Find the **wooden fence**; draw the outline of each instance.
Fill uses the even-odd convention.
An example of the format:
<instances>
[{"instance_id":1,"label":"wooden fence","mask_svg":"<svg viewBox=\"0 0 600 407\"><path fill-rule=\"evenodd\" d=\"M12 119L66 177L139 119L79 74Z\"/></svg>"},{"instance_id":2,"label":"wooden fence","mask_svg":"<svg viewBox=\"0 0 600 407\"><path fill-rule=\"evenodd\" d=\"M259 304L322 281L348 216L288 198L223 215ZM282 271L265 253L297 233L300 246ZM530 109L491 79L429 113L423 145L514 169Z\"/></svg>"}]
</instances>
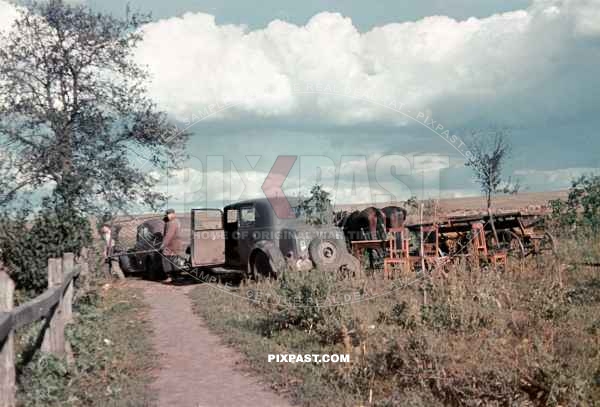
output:
<instances>
[{"instance_id":1,"label":"wooden fence","mask_svg":"<svg viewBox=\"0 0 600 407\"><path fill-rule=\"evenodd\" d=\"M30 301L13 309L14 283L0 262L0 407L14 407L16 403L16 373L15 366L14 331L27 325L43 319L44 323L37 342L42 352L50 353L60 357L72 358L70 345L65 337L65 325L72 322L72 305L74 293L74 280L80 276L88 273L87 249L83 249L81 255L77 258L71 253L64 254L62 258L53 258L48 260L48 288L44 293Z\"/></svg>"}]
</instances>

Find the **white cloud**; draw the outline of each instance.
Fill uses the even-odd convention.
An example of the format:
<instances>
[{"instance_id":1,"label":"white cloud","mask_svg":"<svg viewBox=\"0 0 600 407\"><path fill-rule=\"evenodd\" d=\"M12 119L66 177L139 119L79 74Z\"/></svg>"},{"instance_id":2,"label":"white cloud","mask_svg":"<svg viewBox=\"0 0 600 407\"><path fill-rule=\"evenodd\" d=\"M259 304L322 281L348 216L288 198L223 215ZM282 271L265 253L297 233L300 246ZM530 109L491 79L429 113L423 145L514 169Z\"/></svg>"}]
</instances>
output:
<instances>
[{"instance_id":1,"label":"white cloud","mask_svg":"<svg viewBox=\"0 0 600 407\"><path fill-rule=\"evenodd\" d=\"M7 31L9 30L17 16L18 13L16 8L10 3L4 1L0 1L0 32Z\"/></svg>"},{"instance_id":2,"label":"white cloud","mask_svg":"<svg viewBox=\"0 0 600 407\"><path fill-rule=\"evenodd\" d=\"M526 181L522 184L529 185L542 185L549 189L565 188L570 186L571 181L583 175L600 174L600 168L586 167L575 167L571 168L566 168L550 170L526 169L515 170L514 175L521 177Z\"/></svg>"},{"instance_id":3,"label":"white cloud","mask_svg":"<svg viewBox=\"0 0 600 407\"><path fill-rule=\"evenodd\" d=\"M567 119L591 112L600 102L600 96L588 90L600 86L600 79L595 72L600 59L600 2L596 0L535 0L528 9L459 21L443 16L432 16L413 22L388 24L360 33L350 19L336 13L319 12L302 27L276 19L263 29L252 30L236 25L217 25L212 14L188 13L181 17L156 21L144 26L145 38L136 53L139 62L148 66L154 78L149 88L161 107L184 121L229 107L210 119L220 119L247 114L262 117L295 117L340 123L382 121L398 124L410 123L410 119L389 109L357 99L364 98L386 105L404 106L403 111L413 116L420 111L430 111L448 127L479 119L509 125ZM14 6L0 0L0 28L6 28L14 17ZM324 95L326 92L346 95Z\"/></svg>"},{"instance_id":4,"label":"white cloud","mask_svg":"<svg viewBox=\"0 0 600 407\"><path fill-rule=\"evenodd\" d=\"M406 199L413 195L432 197L440 197L440 171L449 168L448 157L433 155L414 154L409 157L397 155L348 156L337 162L320 166L321 177L318 181L331 195L332 201L337 204L353 204L373 202L388 202L392 200ZM185 207L201 205L206 206L223 206L229 202L263 197L267 194L272 194L273 190L262 191L263 185L269 175L267 171L240 169L228 164L220 168L207 169L187 167L165 173L154 172L150 174L158 181L157 191L167 193L171 198L171 202ZM314 168L308 165L303 167L297 161L287 177L279 175L283 190L288 197L306 196L315 182ZM418 169L414 168L413 163L420 157L426 158ZM413 190L408 186L417 183L419 190ZM271 174L271 178L279 176Z\"/></svg>"},{"instance_id":5,"label":"white cloud","mask_svg":"<svg viewBox=\"0 0 600 407\"><path fill-rule=\"evenodd\" d=\"M406 118L385 108L346 97L317 94L296 94L295 90L331 92L369 98L384 104L395 99L414 112L431 108L435 115L454 116L464 121L492 112L495 119L518 122L540 119L557 112L562 116L575 114L577 109L587 109L576 103L592 81L597 84L599 79L591 72L598 62L597 44L585 42L600 36L600 8L597 0L537 0L528 9L461 21L442 16L433 16L414 22L390 24L360 34L349 18L326 12L315 15L304 27L277 20L263 29L250 31L241 26L216 24L213 16L200 13L155 22L145 27L145 39L137 53L139 61L148 65L154 76L151 91L164 107L181 119L190 119L214 104L236 105L218 117L229 117L241 112L262 116L303 115L342 123L378 120L406 123ZM579 67L568 64L568 60L578 60ZM568 97L570 110L563 109Z\"/></svg>"}]
</instances>

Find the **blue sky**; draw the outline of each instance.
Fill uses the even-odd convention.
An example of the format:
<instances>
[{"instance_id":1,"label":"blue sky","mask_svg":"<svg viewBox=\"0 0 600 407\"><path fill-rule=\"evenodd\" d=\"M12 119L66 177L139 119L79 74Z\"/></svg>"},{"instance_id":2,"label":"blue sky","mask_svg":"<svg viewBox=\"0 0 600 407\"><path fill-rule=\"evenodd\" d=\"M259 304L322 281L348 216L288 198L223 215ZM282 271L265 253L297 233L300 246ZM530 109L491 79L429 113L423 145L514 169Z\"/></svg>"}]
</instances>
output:
<instances>
[{"instance_id":1,"label":"blue sky","mask_svg":"<svg viewBox=\"0 0 600 407\"><path fill-rule=\"evenodd\" d=\"M300 156L283 187L290 194L303 193L315 180L326 184L341 204L414 196L435 197L478 195L478 189L463 161L468 147L447 141L452 135L460 141L473 129L510 127L513 150L505 175L519 178L526 191L565 189L573 177L600 169L600 114L600 0L477 0L375 1L265 1L260 3L207 0L131 1L133 8L153 13L154 22L144 27L144 40L135 54L137 61L147 66L153 79L148 91L182 128L188 126L193 135L189 147L191 158L179 172L155 175L161 179L161 189L173 195L173 206L213 205L260 195L262 182L279 154ZM114 0L87 0L93 8L118 14L125 12L125 2ZM0 29L4 3L0 0Z\"/></svg>"},{"instance_id":2,"label":"blue sky","mask_svg":"<svg viewBox=\"0 0 600 407\"><path fill-rule=\"evenodd\" d=\"M530 1L524 0L432 0L410 1L382 0L374 2L347 0L296 1L292 0L265 0L258 2L246 1L202 0L174 0L170 1L154 0L138 0L130 2L132 9L150 12L155 19L161 19L180 16L188 12L196 13L200 12L215 15L217 24L230 24L245 25L252 29L263 28L273 20L280 19L302 26L314 15L324 11L338 12L351 18L357 28L363 31L389 23L418 20L428 16L443 15L458 19L466 19L470 17L485 17L495 13L499 13L527 7ZM87 3L100 10L123 15L127 2L119 0L91 0Z\"/></svg>"}]
</instances>

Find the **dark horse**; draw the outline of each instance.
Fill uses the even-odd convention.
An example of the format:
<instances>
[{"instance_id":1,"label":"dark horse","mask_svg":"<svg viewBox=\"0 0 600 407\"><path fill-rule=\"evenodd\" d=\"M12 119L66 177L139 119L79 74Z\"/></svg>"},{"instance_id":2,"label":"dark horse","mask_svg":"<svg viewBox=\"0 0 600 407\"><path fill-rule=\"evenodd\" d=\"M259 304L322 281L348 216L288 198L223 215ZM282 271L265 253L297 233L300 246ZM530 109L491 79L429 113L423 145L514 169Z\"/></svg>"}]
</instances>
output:
<instances>
[{"instance_id":1,"label":"dark horse","mask_svg":"<svg viewBox=\"0 0 600 407\"><path fill-rule=\"evenodd\" d=\"M399 228L403 227L407 217L407 211L403 208L396 206L386 206L381 211L385 218L385 224L386 230L393 228Z\"/></svg>"},{"instance_id":2,"label":"dark horse","mask_svg":"<svg viewBox=\"0 0 600 407\"><path fill-rule=\"evenodd\" d=\"M343 219L341 221L339 225L343 229L346 239L350 242L360 240L381 240L385 239L385 218L382 212L378 209L374 207L369 207L361 211L355 211L349 214Z\"/></svg>"},{"instance_id":3,"label":"dark horse","mask_svg":"<svg viewBox=\"0 0 600 407\"><path fill-rule=\"evenodd\" d=\"M382 211L374 207L369 207L361 211L355 211L340 218L338 224L343 230L349 250L351 250L351 244L353 241L374 240L386 240L386 230L385 217ZM371 267L373 267L374 259L382 256L373 249L368 249L368 253Z\"/></svg>"}]
</instances>

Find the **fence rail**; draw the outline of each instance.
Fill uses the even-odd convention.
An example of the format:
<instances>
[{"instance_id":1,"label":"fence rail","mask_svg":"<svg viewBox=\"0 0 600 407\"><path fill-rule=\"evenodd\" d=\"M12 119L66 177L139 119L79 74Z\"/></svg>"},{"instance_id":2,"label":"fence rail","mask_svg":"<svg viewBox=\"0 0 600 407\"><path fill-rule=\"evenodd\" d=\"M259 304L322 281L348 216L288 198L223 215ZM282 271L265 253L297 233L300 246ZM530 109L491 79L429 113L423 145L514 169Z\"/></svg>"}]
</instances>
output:
<instances>
[{"instance_id":1,"label":"fence rail","mask_svg":"<svg viewBox=\"0 0 600 407\"><path fill-rule=\"evenodd\" d=\"M16 372L15 368L14 331L27 325L41 320L45 321L38 338L42 352L50 353L62 357L72 358L70 345L65 337L65 325L72 321L72 304L74 292L74 281L81 275L88 273L87 249L82 249L80 256L76 258L72 253L65 253L62 258L48 259L48 289L42 294L26 303L13 309L14 283L0 262L0 407L14 407L16 403Z\"/></svg>"}]
</instances>

